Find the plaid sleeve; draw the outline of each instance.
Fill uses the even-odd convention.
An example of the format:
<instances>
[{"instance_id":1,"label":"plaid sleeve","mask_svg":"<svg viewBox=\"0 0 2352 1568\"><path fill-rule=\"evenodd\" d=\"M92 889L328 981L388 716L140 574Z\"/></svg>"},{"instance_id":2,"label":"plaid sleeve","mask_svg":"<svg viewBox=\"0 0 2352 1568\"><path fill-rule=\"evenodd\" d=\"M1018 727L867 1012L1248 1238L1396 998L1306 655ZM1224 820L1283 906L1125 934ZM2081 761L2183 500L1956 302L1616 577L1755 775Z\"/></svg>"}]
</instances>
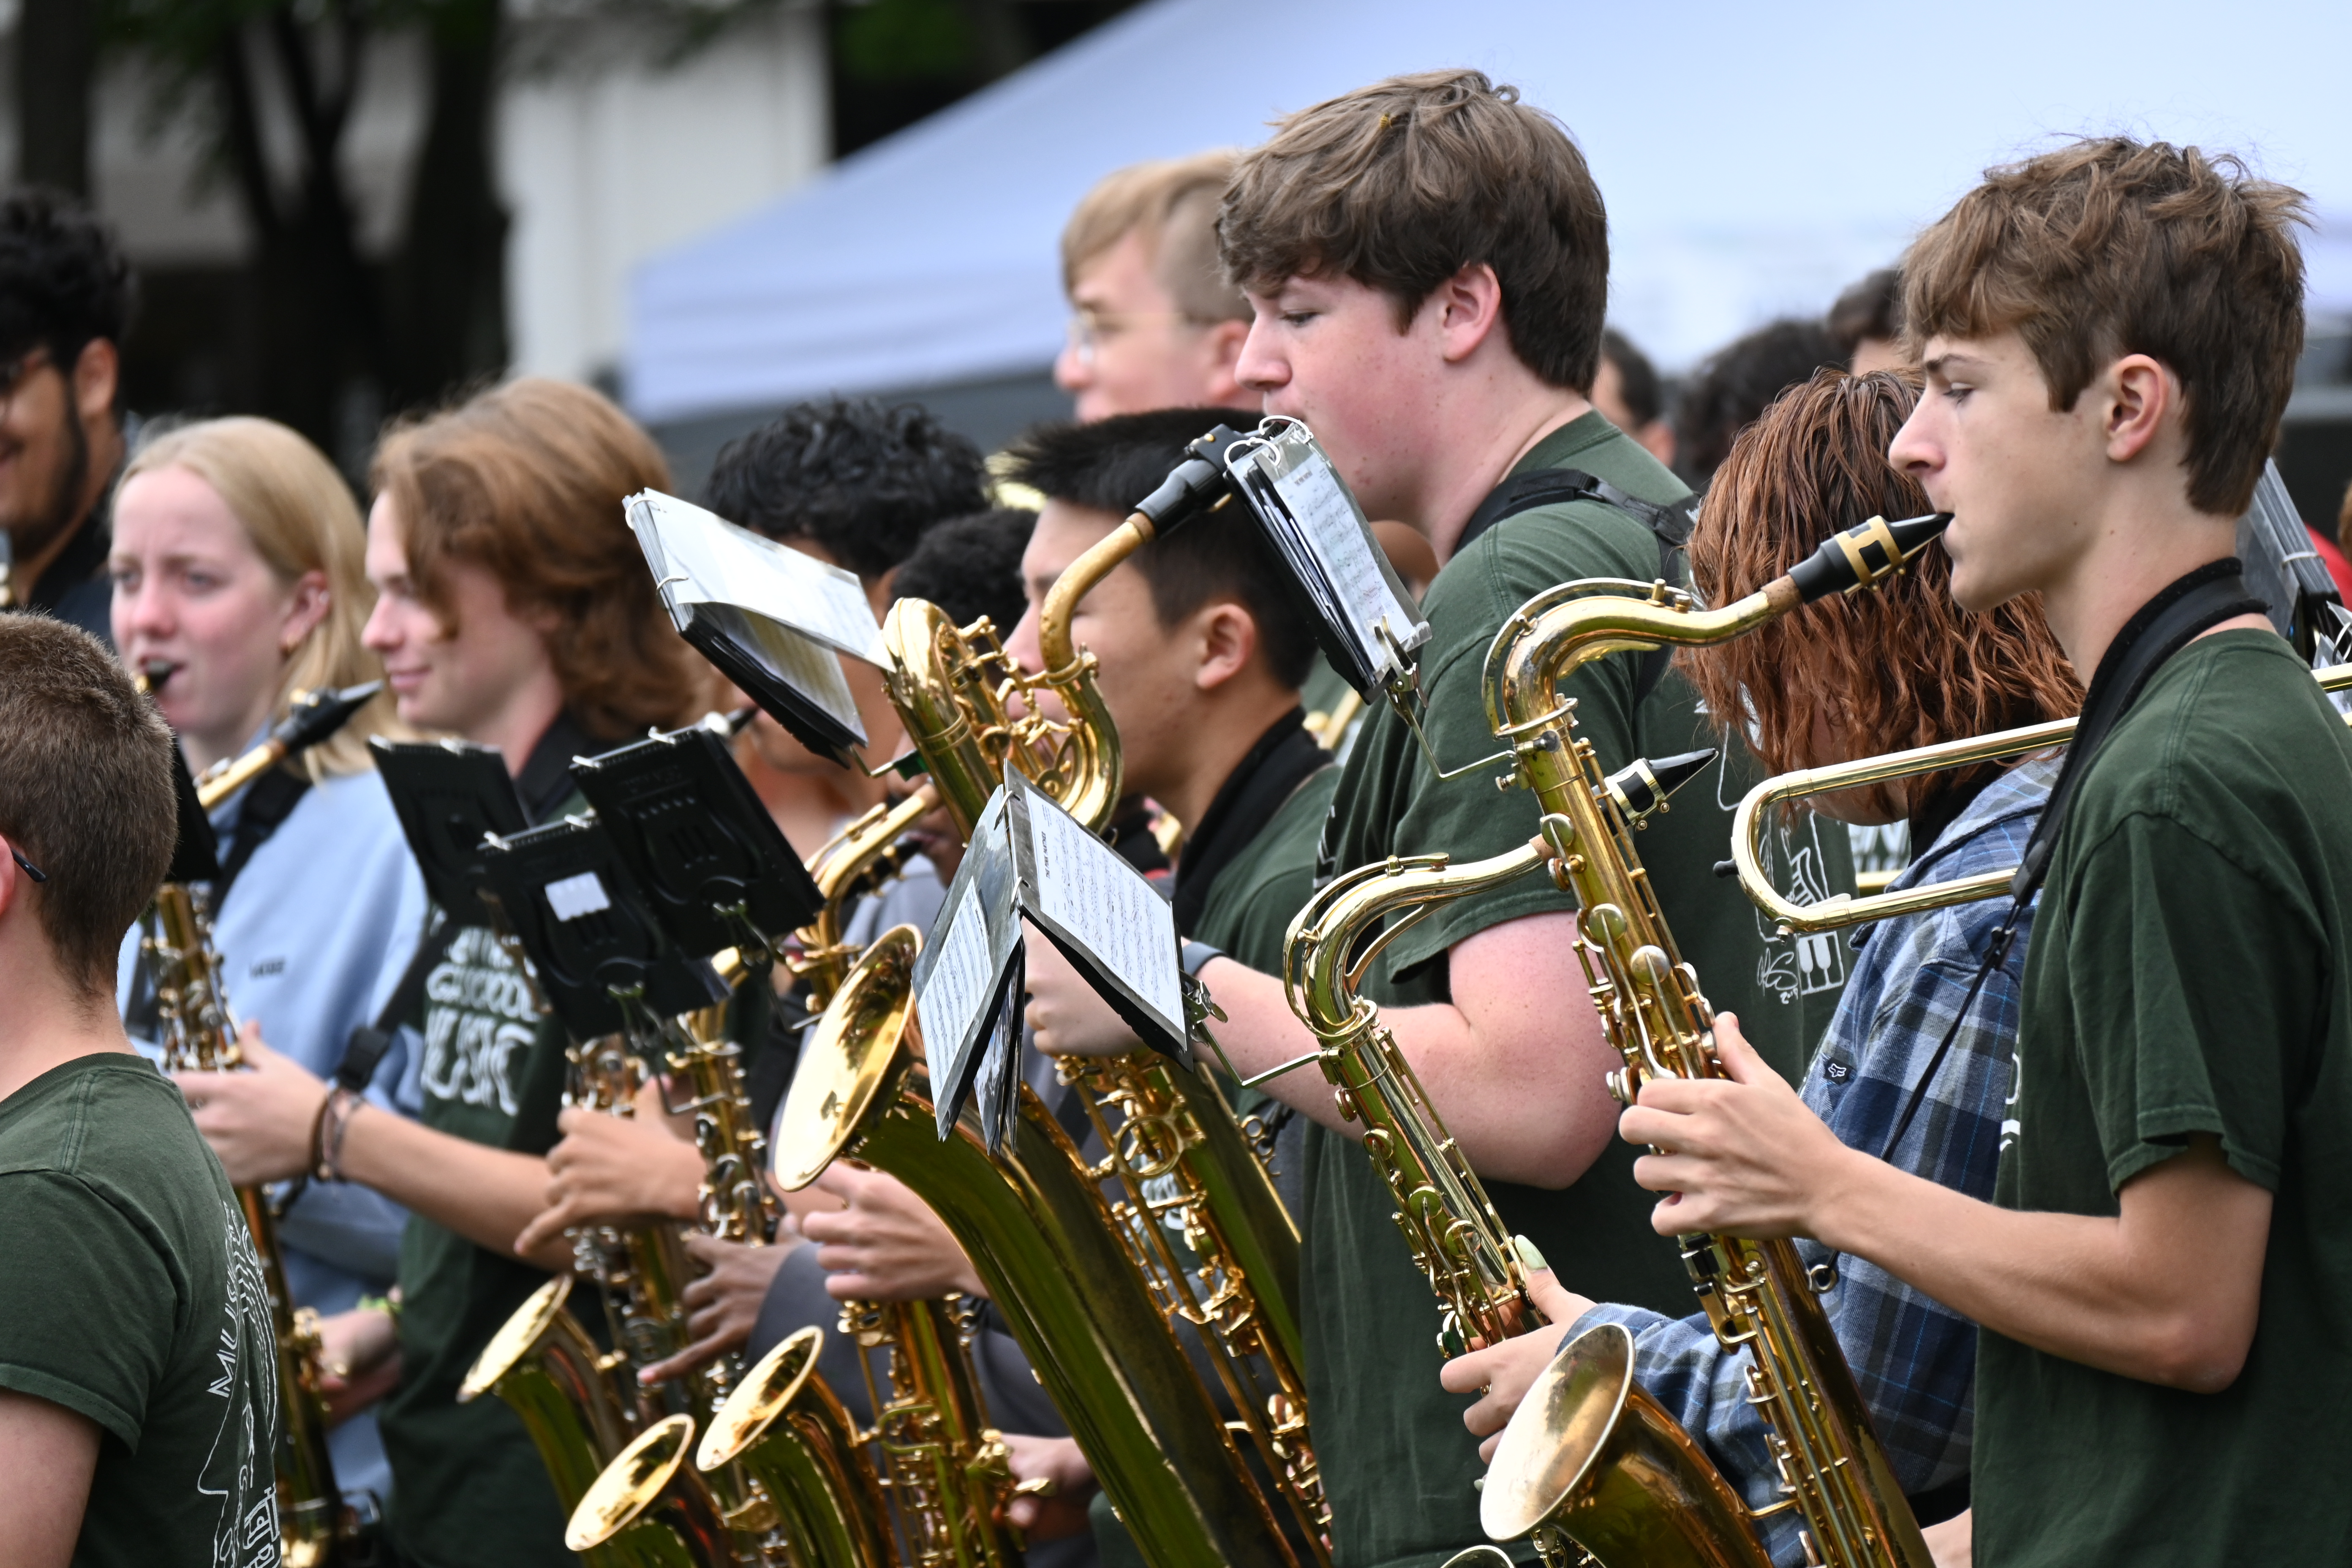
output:
<instances>
[{"instance_id":1,"label":"plaid sleeve","mask_svg":"<svg viewBox=\"0 0 2352 1568\"><path fill-rule=\"evenodd\" d=\"M1871 931L1801 1092L1843 1142L1970 1196L1990 1199L2017 1024L2026 930L1963 1013L1963 1005L2007 905L1995 900L1884 922ZM1806 1266L1833 1260L1839 1279L1822 1301L1899 1482L1909 1494L1943 1485L1969 1470L1976 1335L1974 1325L1871 1264L1801 1239L1798 1251ZM1747 1400L1748 1356L1726 1352L1703 1313L1676 1320L1627 1306L1596 1306L1575 1322L1569 1337L1603 1322L1619 1322L1635 1335L1640 1382L1697 1440L1753 1508L1777 1501L1778 1479L1761 1416ZM2033 824L2032 810L1994 822L1934 860L1937 880L2015 864ZM1805 1560L1792 1515L1766 1521L1766 1543L1776 1563L1793 1566ZM1948 1030L1953 1041L1895 1148L1885 1145Z\"/></svg>"}]
</instances>

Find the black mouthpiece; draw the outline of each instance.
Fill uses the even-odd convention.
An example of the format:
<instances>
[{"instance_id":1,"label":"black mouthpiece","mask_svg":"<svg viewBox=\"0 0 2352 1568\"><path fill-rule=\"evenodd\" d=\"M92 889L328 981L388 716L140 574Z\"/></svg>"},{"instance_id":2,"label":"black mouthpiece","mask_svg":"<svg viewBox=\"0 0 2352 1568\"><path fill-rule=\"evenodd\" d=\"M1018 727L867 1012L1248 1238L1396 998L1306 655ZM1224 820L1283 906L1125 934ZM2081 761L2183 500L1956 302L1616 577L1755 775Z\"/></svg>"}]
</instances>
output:
<instances>
[{"instance_id":1,"label":"black mouthpiece","mask_svg":"<svg viewBox=\"0 0 2352 1568\"><path fill-rule=\"evenodd\" d=\"M1932 513L1891 523L1879 517L1832 536L1812 555L1788 574L1800 592L1800 603L1810 603L1831 593L1873 587L1898 570L1905 561L1942 532L1953 518L1949 513Z\"/></svg>"},{"instance_id":2,"label":"black mouthpiece","mask_svg":"<svg viewBox=\"0 0 2352 1568\"><path fill-rule=\"evenodd\" d=\"M340 690L323 690L309 694L293 704L288 719L274 731L272 738L281 742L289 756L325 742L370 702L383 689L383 681L372 681Z\"/></svg>"},{"instance_id":3,"label":"black mouthpiece","mask_svg":"<svg viewBox=\"0 0 2352 1568\"><path fill-rule=\"evenodd\" d=\"M140 667L139 673L144 679L150 696L159 695L178 667L166 660L144 660Z\"/></svg>"},{"instance_id":4,"label":"black mouthpiece","mask_svg":"<svg viewBox=\"0 0 2352 1568\"><path fill-rule=\"evenodd\" d=\"M1187 446L1187 459L1171 471L1158 488L1134 508L1152 523L1156 536L1165 536L1169 531L1213 507L1230 492L1231 483L1223 456L1241 437L1228 426L1221 425Z\"/></svg>"},{"instance_id":5,"label":"black mouthpiece","mask_svg":"<svg viewBox=\"0 0 2352 1568\"><path fill-rule=\"evenodd\" d=\"M1660 808L1675 792L1713 763L1718 752L1711 748L1652 761L1639 758L1606 778L1604 786L1630 820L1637 821Z\"/></svg>"},{"instance_id":6,"label":"black mouthpiece","mask_svg":"<svg viewBox=\"0 0 2352 1568\"><path fill-rule=\"evenodd\" d=\"M1738 863L1736 859L1726 858L1714 863L1713 871L1715 876L1720 879L1732 879L1738 875Z\"/></svg>"},{"instance_id":7,"label":"black mouthpiece","mask_svg":"<svg viewBox=\"0 0 2352 1568\"><path fill-rule=\"evenodd\" d=\"M726 733L731 736L740 734L749 726L759 711L755 704L747 704L723 715Z\"/></svg>"}]
</instances>

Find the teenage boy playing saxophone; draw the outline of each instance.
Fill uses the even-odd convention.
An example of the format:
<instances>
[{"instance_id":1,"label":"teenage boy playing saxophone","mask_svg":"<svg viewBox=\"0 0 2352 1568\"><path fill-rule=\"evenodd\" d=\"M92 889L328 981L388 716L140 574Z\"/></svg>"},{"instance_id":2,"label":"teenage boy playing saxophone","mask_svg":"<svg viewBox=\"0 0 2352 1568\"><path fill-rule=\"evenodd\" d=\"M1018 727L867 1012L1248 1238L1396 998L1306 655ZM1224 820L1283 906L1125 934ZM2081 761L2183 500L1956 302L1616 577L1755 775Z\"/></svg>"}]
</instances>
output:
<instances>
[{"instance_id":1,"label":"teenage boy playing saxophone","mask_svg":"<svg viewBox=\"0 0 2352 1568\"><path fill-rule=\"evenodd\" d=\"M1735 1083L1654 1082L1621 1123L1625 1140L1675 1151L1638 1163L1661 1231L1806 1236L1877 1266L1981 1324L1973 1494L1985 1561L2010 1567L2343 1562L2352 1548L2352 1492L2325 1482L2280 1498L2281 1478L2332 1474L2346 1439L2309 1415L2352 1396L2351 1155L2340 1135L2352 1102L2352 741L2289 647L2228 584L2235 522L2275 438L2303 337L2302 197L2190 148L2091 140L1996 172L1920 238L1906 263L1906 319L1927 387L1891 454L1956 521L1944 537L1956 601L1983 610L2033 591L2099 713L2134 652L2189 639L2151 673L2101 745L2085 752L2052 852L2027 965L2003 1162L1990 1205L1936 1185L1840 1144L1727 1024L1716 1037ZM2204 612L2146 635L2184 596Z\"/></svg>"},{"instance_id":2,"label":"teenage boy playing saxophone","mask_svg":"<svg viewBox=\"0 0 2352 1568\"><path fill-rule=\"evenodd\" d=\"M1370 516L1399 519L1424 534L1443 566L1423 605L1433 634L1420 660L1425 730L1443 763L1456 768L1496 751L1481 693L1481 656L1506 618L1536 592L1578 577L1682 575L1650 524L1689 493L1661 464L1591 409L1608 272L1605 212L1584 161L1559 124L1473 71L1395 78L1300 112L1241 161L1219 218L1223 259L1255 311L1240 380L1314 430ZM1689 1291L1673 1248L1647 1236L1601 1079L1612 1061L1573 952L1573 899L1535 877L1444 906L1383 952L1366 987L1507 1224L1606 1297L1680 1311ZM1394 1204L1311 1068L1267 1086L1307 1118L1301 1293L1313 1432L1341 1568L1428 1568L1484 1538L1476 1522L1477 1443L1459 1425L1468 1400L1439 1388L1438 1307L1391 1219ZM1643 837L1667 917L1711 986L1754 1019L1790 1068L1825 1020L1843 976L1835 943L1772 943L1735 886L1712 876L1741 784L1709 768ZM1496 794L1491 767L1441 783L1403 723L1383 707L1370 713L1343 768L1324 842L1335 869L1442 849L1462 862L1526 845L1538 827L1532 796ZM1686 682L1625 658L1588 668L1568 686L1605 767L1715 743ZM1256 1073L1316 1049L1274 973L1235 960L1210 958L1198 973L1228 1016L1215 1032L1238 1070ZM1497 487L1570 468L1606 480L1632 505L1557 498L1511 512ZM1814 834L1808 817L1798 830L1831 889L1851 883L1844 830ZM1062 1026L1033 1011L1042 1048L1071 1049Z\"/></svg>"}]
</instances>

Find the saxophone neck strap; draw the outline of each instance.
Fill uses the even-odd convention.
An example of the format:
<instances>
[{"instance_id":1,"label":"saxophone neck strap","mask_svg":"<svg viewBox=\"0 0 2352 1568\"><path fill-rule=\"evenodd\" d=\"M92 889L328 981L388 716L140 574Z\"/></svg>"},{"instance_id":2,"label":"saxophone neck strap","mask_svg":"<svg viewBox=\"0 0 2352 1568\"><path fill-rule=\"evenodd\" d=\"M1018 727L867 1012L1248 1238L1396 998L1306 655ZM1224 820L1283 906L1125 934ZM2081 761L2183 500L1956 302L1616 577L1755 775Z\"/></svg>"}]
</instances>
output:
<instances>
[{"instance_id":1,"label":"saxophone neck strap","mask_svg":"<svg viewBox=\"0 0 2352 1568\"><path fill-rule=\"evenodd\" d=\"M2105 651L2087 691L2084 709L2055 783L2032 833L2011 887L2011 905L1992 936L1969 989L1908 1096L1879 1157L1890 1162L1987 980L2006 965L2023 921L2048 873L2057 839L2074 793L2106 738L2160 667L2194 639L2222 621L2264 609L2240 577L2240 563L2233 557L2204 565L2168 586L2127 621Z\"/></svg>"}]
</instances>

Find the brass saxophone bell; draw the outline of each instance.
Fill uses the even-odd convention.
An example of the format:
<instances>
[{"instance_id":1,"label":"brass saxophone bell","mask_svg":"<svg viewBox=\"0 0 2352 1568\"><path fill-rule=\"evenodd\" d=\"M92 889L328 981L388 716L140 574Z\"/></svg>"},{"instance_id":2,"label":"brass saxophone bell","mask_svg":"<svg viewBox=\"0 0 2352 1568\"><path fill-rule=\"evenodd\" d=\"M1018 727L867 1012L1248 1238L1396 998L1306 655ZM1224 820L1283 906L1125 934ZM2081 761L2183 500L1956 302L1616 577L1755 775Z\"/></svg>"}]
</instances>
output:
<instances>
[{"instance_id":1,"label":"brass saxophone bell","mask_svg":"<svg viewBox=\"0 0 2352 1568\"><path fill-rule=\"evenodd\" d=\"M1620 1324L1603 1323L1576 1337L1537 1378L1503 1435L1481 1491L1480 1523L1498 1542L1557 1531L1604 1563L1640 1563L1654 1568L1764 1568L1770 1562L1748 1523L1748 1510L1696 1444L1635 1381L1633 1337Z\"/></svg>"}]
</instances>

